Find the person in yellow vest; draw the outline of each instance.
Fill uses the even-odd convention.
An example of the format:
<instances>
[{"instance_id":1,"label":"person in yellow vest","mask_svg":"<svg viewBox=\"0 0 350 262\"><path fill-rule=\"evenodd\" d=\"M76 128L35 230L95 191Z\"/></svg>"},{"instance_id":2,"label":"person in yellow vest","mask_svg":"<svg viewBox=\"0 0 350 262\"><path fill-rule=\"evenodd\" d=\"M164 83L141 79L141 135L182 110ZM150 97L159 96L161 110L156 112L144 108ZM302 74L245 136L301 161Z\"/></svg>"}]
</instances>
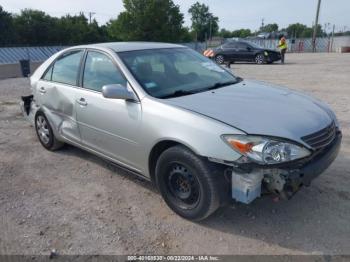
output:
<instances>
[{"instance_id":1,"label":"person in yellow vest","mask_svg":"<svg viewBox=\"0 0 350 262\"><path fill-rule=\"evenodd\" d=\"M279 43L277 47L280 49L281 57L281 63L284 64L285 60L285 54L287 50L287 44L286 39L283 34L282 36L281 34L280 38Z\"/></svg>"}]
</instances>

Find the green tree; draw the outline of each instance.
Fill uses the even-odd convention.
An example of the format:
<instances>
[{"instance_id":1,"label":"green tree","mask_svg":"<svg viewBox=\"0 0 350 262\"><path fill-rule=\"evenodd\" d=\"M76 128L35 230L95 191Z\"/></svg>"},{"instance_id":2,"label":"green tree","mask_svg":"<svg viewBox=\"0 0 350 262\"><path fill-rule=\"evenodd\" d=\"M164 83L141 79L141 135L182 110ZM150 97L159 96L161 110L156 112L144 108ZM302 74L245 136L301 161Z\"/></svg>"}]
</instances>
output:
<instances>
[{"instance_id":1,"label":"green tree","mask_svg":"<svg viewBox=\"0 0 350 262\"><path fill-rule=\"evenodd\" d=\"M124 6L126 10L120 14L116 20L112 20L108 23L107 28L110 38L114 40L135 41L155 41L178 42L182 41L183 37L186 36L186 31L183 27L183 15L180 11L179 6L174 4L173 0L123 0Z\"/></svg>"},{"instance_id":2,"label":"green tree","mask_svg":"<svg viewBox=\"0 0 350 262\"><path fill-rule=\"evenodd\" d=\"M86 36L85 36L88 30L88 20L84 15L83 13L79 13L81 14L75 16L67 15L63 17L60 18L58 22L58 27L57 29L59 33L57 34L59 35L61 40L61 44L71 45L75 44L79 44L86 43Z\"/></svg>"},{"instance_id":3,"label":"green tree","mask_svg":"<svg viewBox=\"0 0 350 262\"><path fill-rule=\"evenodd\" d=\"M295 24L291 24L285 29L282 30L285 31L286 31L289 37L302 38L308 38L312 37L314 29L312 28L314 27L309 27L303 24L297 23L293 23ZM318 24L317 29L317 37L320 37L325 36L325 32L322 30L322 26Z\"/></svg>"},{"instance_id":4,"label":"green tree","mask_svg":"<svg viewBox=\"0 0 350 262\"><path fill-rule=\"evenodd\" d=\"M303 24L297 23L293 24L290 24L285 30L290 37L294 37L298 38L303 36L304 32L307 30L307 26Z\"/></svg>"},{"instance_id":5,"label":"green tree","mask_svg":"<svg viewBox=\"0 0 350 262\"><path fill-rule=\"evenodd\" d=\"M227 30L225 29L221 29L219 33L219 37L220 36L224 38L233 38L231 37L238 38L245 38L252 35L251 30L249 29L240 29L232 31Z\"/></svg>"},{"instance_id":6,"label":"green tree","mask_svg":"<svg viewBox=\"0 0 350 262\"><path fill-rule=\"evenodd\" d=\"M108 41L107 31L106 26L99 26L96 20L93 20L90 25L87 18L83 13L79 13L81 14L75 16L67 15L60 18L57 22L56 35L59 37L56 39L56 43L66 45L82 44Z\"/></svg>"},{"instance_id":7,"label":"green tree","mask_svg":"<svg viewBox=\"0 0 350 262\"><path fill-rule=\"evenodd\" d=\"M278 28L278 24L274 23L270 24L268 24L262 27L260 27L260 32L267 32L271 33L273 32L277 32L279 27Z\"/></svg>"},{"instance_id":8,"label":"green tree","mask_svg":"<svg viewBox=\"0 0 350 262\"><path fill-rule=\"evenodd\" d=\"M27 9L22 10L20 15L15 15L13 19L14 24L14 28L16 32L17 36L17 40L19 44L26 45L36 45L51 44L52 39L51 41L50 37L54 35L50 32L55 29L55 19L54 19L48 15L41 11L37 10Z\"/></svg>"},{"instance_id":9,"label":"green tree","mask_svg":"<svg viewBox=\"0 0 350 262\"><path fill-rule=\"evenodd\" d=\"M251 30L249 29L238 29L240 30L236 30L232 32L232 37L246 38L247 37L252 35Z\"/></svg>"},{"instance_id":10,"label":"green tree","mask_svg":"<svg viewBox=\"0 0 350 262\"><path fill-rule=\"evenodd\" d=\"M218 34L220 37L227 38L231 38L232 36L232 32L223 28L223 30L222 28Z\"/></svg>"},{"instance_id":11,"label":"green tree","mask_svg":"<svg viewBox=\"0 0 350 262\"><path fill-rule=\"evenodd\" d=\"M0 41L0 45L8 45L13 43L15 39L15 34L13 26L13 19L10 13L7 12L3 10L2 6L0 6L0 35L1 33Z\"/></svg>"},{"instance_id":12,"label":"green tree","mask_svg":"<svg viewBox=\"0 0 350 262\"><path fill-rule=\"evenodd\" d=\"M192 26L193 31L195 31L197 35L197 39L200 41L205 41L207 36L207 39L210 35L216 35L219 29L218 22L219 22L219 18L213 15L209 10L209 6L196 2L196 3L192 5L188 11L189 12L191 16Z\"/></svg>"}]
</instances>

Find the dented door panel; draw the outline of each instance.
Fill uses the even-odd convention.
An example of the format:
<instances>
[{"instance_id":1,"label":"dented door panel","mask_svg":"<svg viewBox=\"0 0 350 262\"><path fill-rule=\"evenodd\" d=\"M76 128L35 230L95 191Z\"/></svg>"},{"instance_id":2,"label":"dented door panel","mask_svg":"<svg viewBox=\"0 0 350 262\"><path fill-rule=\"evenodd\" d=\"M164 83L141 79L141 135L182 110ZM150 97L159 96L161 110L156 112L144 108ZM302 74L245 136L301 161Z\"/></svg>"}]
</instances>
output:
<instances>
[{"instance_id":1,"label":"dented door panel","mask_svg":"<svg viewBox=\"0 0 350 262\"><path fill-rule=\"evenodd\" d=\"M80 141L80 135L78 126L76 120L76 113L75 104L76 94L78 90L76 87L71 86L59 83L45 81L41 80L38 84L39 96L41 106L49 120L59 137L63 137L76 142Z\"/></svg>"}]
</instances>

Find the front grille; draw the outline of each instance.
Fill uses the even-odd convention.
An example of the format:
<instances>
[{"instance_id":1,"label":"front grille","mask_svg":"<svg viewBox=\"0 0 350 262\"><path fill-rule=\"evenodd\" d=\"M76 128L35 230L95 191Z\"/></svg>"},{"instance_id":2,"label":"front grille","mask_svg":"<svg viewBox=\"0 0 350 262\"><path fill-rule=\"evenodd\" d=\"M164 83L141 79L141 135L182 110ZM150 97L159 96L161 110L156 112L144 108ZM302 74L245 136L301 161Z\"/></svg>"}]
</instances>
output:
<instances>
[{"instance_id":1,"label":"front grille","mask_svg":"<svg viewBox=\"0 0 350 262\"><path fill-rule=\"evenodd\" d=\"M336 136L336 127L334 122L333 121L330 125L323 129L319 131L301 138L302 140L313 148L317 150L318 150L328 145L333 141Z\"/></svg>"},{"instance_id":2,"label":"front grille","mask_svg":"<svg viewBox=\"0 0 350 262\"><path fill-rule=\"evenodd\" d=\"M271 60L272 59L279 59L280 58L280 54L278 53L270 53Z\"/></svg>"}]
</instances>

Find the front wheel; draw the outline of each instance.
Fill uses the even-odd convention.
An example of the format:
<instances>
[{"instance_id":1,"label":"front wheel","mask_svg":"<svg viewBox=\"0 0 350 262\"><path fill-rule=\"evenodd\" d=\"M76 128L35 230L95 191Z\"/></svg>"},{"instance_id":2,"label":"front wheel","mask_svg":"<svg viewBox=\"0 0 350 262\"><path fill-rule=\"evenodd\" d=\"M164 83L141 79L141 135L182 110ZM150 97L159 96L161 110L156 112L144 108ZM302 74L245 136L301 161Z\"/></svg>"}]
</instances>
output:
<instances>
[{"instance_id":1,"label":"front wheel","mask_svg":"<svg viewBox=\"0 0 350 262\"><path fill-rule=\"evenodd\" d=\"M163 152L157 162L156 169L156 184L163 198L169 207L175 212L186 219L198 221L204 219L217 210L220 205L220 190L223 191L220 185L220 180L221 182L224 174L219 174L218 170L212 169L210 163L196 155L188 149L182 146L176 146L170 148Z\"/></svg>"},{"instance_id":2,"label":"front wheel","mask_svg":"<svg viewBox=\"0 0 350 262\"><path fill-rule=\"evenodd\" d=\"M264 58L263 54L260 54L256 55L255 59L255 63L258 64L263 64L265 62L265 58Z\"/></svg>"}]
</instances>

